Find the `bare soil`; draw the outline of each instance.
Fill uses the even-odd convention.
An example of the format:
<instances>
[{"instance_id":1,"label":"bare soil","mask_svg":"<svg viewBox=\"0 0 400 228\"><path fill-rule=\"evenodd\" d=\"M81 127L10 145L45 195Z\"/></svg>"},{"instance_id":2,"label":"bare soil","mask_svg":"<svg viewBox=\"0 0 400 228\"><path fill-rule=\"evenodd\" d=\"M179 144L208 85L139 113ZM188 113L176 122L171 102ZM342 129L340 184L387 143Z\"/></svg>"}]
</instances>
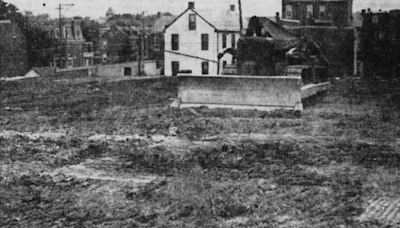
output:
<instances>
[{"instance_id":1,"label":"bare soil","mask_svg":"<svg viewBox=\"0 0 400 228\"><path fill-rule=\"evenodd\" d=\"M333 89L322 97L307 101L303 115L281 111L269 113L257 111L240 111L202 108L177 110L169 108L170 98L176 97L177 81L173 78L139 81L96 81L73 83L69 81L46 79L31 79L15 82L3 82L2 100L0 114L0 227L397 227L400 221L395 215L400 211L397 204L387 202L399 202L400 125L398 112L391 96L383 93L371 94L371 87L361 81L356 83L349 79L333 80Z\"/></svg>"}]
</instances>

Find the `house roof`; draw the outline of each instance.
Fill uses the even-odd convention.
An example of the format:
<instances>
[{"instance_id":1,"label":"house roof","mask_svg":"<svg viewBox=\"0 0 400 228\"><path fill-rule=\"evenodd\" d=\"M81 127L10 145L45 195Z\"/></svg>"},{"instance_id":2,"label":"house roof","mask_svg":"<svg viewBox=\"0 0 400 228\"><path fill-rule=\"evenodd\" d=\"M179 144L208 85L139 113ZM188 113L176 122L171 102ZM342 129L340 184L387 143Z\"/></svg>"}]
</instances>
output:
<instances>
[{"instance_id":1,"label":"house roof","mask_svg":"<svg viewBox=\"0 0 400 228\"><path fill-rule=\"evenodd\" d=\"M166 29L170 26L188 11L192 11L194 13L215 29L219 31L240 31L240 28L239 13L235 11L227 10L216 12L212 10L196 10L189 8L188 8L165 28Z\"/></svg>"},{"instance_id":2,"label":"house roof","mask_svg":"<svg viewBox=\"0 0 400 228\"><path fill-rule=\"evenodd\" d=\"M45 77L50 76L54 76L55 74L55 68L49 67L34 67L26 74L32 74L36 73L40 76Z\"/></svg>"},{"instance_id":3,"label":"house roof","mask_svg":"<svg viewBox=\"0 0 400 228\"><path fill-rule=\"evenodd\" d=\"M240 17L238 12L236 11L227 10L218 12L215 12L211 10L198 10L197 12L207 21L214 26L217 30L224 31L240 31L240 23L239 19Z\"/></svg>"},{"instance_id":4,"label":"house roof","mask_svg":"<svg viewBox=\"0 0 400 228\"><path fill-rule=\"evenodd\" d=\"M167 15L163 15L159 17L161 18L157 18L154 23L153 28L153 33L160 33L164 31L165 27L172 23L177 17L177 16L170 15L172 16Z\"/></svg>"}]
</instances>

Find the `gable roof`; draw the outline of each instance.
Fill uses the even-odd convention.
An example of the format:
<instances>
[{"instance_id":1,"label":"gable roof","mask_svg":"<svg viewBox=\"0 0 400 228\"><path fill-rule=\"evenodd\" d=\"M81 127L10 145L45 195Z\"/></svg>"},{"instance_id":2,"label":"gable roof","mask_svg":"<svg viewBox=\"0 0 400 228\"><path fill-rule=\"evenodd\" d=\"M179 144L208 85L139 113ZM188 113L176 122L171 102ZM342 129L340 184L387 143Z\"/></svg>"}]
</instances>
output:
<instances>
[{"instance_id":1,"label":"gable roof","mask_svg":"<svg viewBox=\"0 0 400 228\"><path fill-rule=\"evenodd\" d=\"M30 70L35 72L39 75L43 77L52 76L56 75L55 74L55 68L51 67L34 67Z\"/></svg>"},{"instance_id":2,"label":"gable roof","mask_svg":"<svg viewBox=\"0 0 400 228\"><path fill-rule=\"evenodd\" d=\"M153 28L153 33L159 33L163 32L166 27L167 26L173 22L178 17L171 15L161 15L160 18L157 18L154 23Z\"/></svg>"},{"instance_id":3,"label":"gable roof","mask_svg":"<svg viewBox=\"0 0 400 228\"><path fill-rule=\"evenodd\" d=\"M216 12L211 10L202 10L197 12L201 15L218 30L221 31L240 31L240 17L238 12L236 11L227 10L223 11Z\"/></svg>"},{"instance_id":4,"label":"gable roof","mask_svg":"<svg viewBox=\"0 0 400 228\"><path fill-rule=\"evenodd\" d=\"M227 10L219 12L216 12L212 10L196 10L189 8L188 8L167 26L166 27L164 31L168 28L174 23L182 16L188 12L188 11L192 11L194 13L198 16L217 31L235 31L239 32L240 30L239 13L238 13L234 11Z\"/></svg>"}]
</instances>

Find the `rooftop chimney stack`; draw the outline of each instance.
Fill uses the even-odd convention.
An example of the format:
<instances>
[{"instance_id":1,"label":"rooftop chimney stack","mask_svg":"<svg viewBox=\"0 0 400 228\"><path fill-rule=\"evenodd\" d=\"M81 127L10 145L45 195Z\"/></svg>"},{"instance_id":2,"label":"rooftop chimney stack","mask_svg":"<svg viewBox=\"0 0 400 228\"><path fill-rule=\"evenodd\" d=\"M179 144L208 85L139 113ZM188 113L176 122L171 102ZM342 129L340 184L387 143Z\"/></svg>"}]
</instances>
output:
<instances>
[{"instance_id":1,"label":"rooftop chimney stack","mask_svg":"<svg viewBox=\"0 0 400 228\"><path fill-rule=\"evenodd\" d=\"M280 16L279 12L276 12L276 17L275 15L276 21L280 21Z\"/></svg>"},{"instance_id":2,"label":"rooftop chimney stack","mask_svg":"<svg viewBox=\"0 0 400 228\"><path fill-rule=\"evenodd\" d=\"M230 5L230 9L231 11L235 11L235 5Z\"/></svg>"},{"instance_id":3,"label":"rooftop chimney stack","mask_svg":"<svg viewBox=\"0 0 400 228\"><path fill-rule=\"evenodd\" d=\"M193 2L189 2L188 5L189 10L190 9L194 9L195 7L195 3Z\"/></svg>"}]
</instances>

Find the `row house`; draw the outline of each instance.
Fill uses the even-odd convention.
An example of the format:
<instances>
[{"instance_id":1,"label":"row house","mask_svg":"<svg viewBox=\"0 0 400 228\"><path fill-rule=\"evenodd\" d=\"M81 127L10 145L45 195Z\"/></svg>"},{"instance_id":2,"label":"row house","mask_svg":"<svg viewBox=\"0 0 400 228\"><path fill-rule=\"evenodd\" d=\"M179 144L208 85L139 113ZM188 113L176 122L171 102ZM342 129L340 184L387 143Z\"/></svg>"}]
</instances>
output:
<instances>
[{"instance_id":1,"label":"row house","mask_svg":"<svg viewBox=\"0 0 400 228\"><path fill-rule=\"evenodd\" d=\"M0 77L10 77L14 76L23 75L28 68L28 63L27 44L26 39L23 33L16 23L14 23L9 20L0 20Z\"/></svg>"},{"instance_id":2,"label":"row house","mask_svg":"<svg viewBox=\"0 0 400 228\"><path fill-rule=\"evenodd\" d=\"M299 21L301 25L318 25L337 26L346 27L351 25L353 0L282 0L283 19L294 20Z\"/></svg>"},{"instance_id":3,"label":"row house","mask_svg":"<svg viewBox=\"0 0 400 228\"><path fill-rule=\"evenodd\" d=\"M164 32L165 40L165 75L169 76L176 75L180 72L190 73L196 75L216 75L221 74L223 67L229 64L235 64L236 60L230 50L236 49L237 42L240 36L240 17L235 5L230 5L230 8L219 13L212 10L196 10L193 2L189 2L189 7L168 26L166 28Z\"/></svg>"},{"instance_id":4,"label":"row house","mask_svg":"<svg viewBox=\"0 0 400 228\"><path fill-rule=\"evenodd\" d=\"M53 61L51 65L62 68L67 68L89 66L94 64L93 42L88 42L84 39L81 28L77 21L71 20L65 20L62 22L61 31L60 31L59 21L52 21L44 24L42 27L48 34L49 37L52 37L57 45L56 49L58 50L56 56L54 56Z\"/></svg>"}]
</instances>

